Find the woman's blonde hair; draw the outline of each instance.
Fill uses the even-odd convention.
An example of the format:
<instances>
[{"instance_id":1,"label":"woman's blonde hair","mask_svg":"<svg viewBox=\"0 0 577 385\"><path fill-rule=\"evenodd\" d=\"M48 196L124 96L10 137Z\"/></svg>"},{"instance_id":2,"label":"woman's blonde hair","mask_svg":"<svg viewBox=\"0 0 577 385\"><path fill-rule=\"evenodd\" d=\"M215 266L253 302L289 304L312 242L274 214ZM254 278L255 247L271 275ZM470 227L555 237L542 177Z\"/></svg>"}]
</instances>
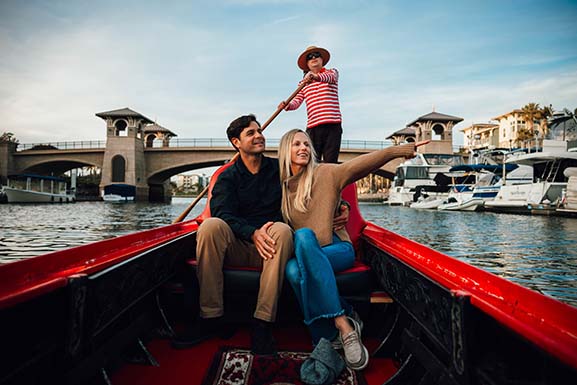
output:
<instances>
[{"instance_id":1,"label":"woman's blonde hair","mask_svg":"<svg viewBox=\"0 0 577 385\"><path fill-rule=\"evenodd\" d=\"M280 180L282 188L282 214L285 221L290 223L289 207L289 201L288 180L291 176L291 153L292 143L296 134L303 133L307 138L310 145L310 160L305 168L301 172L302 175L298 184L296 194L294 201L294 208L299 211L305 213L309 210L307 207L310 200L313 180L313 170L317 167L316 154L310 138L308 134L302 130L298 129L292 129L283 135L280 141L278 153L280 176Z\"/></svg>"}]
</instances>

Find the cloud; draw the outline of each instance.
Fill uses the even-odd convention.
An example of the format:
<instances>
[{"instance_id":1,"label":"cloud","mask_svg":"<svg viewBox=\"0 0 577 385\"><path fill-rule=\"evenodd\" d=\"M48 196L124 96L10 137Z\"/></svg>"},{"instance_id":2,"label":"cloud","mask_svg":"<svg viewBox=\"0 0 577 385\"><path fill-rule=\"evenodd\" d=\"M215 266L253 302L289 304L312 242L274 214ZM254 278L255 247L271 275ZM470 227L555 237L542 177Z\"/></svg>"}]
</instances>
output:
<instances>
[{"instance_id":1,"label":"cloud","mask_svg":"<svg viewBox=\"0 0 577 385\"><path fill-rule=\"evenodd\" d=\"M102 139L105 135L103 122L93 113L129 106L179 134L179 138L224 137L224 127L238 115L253 112L263 122L275 111L277 104L295 89L302 74L296 66L296 57L310 44L325 46L333 55L330 64L340 70L340 91L345 139L381 140L410 121L434 109L466 119L458 126L486 120L532 101L560 108L576 108L575 58L566 46L571 37L577 38L577 32L569 17L548 17L541 20L556 20L557 24L543 23L539 33L519 30L513 25L504 29L504 36L494 34L495 22L503 22L502 10L480 7L473 21L484 21L482 26L462 17L469 8L464 4L450 10L441 5L418 16L406 5L380 2L230 0L205 6L202 2L172 2L162 7L146 3L135 10L129 5L118 6L113 3L97 6L74 2L50 3L27 2L0 13L0 114L3 118L2 131L14 131L21 142ZM304 106L297 111L281 113L267 131L267 136L278 139L287 128L302 127L307 120ZM450 19L455 22L448 24L438 24Z\"/></svg>"}]
</instances>

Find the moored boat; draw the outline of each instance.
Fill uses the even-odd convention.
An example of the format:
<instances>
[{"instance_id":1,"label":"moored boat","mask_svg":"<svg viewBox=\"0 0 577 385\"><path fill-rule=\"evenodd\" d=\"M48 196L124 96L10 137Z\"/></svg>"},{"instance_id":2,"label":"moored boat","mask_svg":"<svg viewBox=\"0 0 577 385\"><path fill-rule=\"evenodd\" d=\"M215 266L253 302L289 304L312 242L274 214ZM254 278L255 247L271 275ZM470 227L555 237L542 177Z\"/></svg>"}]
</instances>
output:
<instances>
[{"instance_id":1,"label":"moored boat","mask_svg":"<svg viewBox=\"0 0 577 385\"><path fill-rule=\"evenodd\" d=\"M418 154L415 158L407 160L397 167L392 186L386 203L390 205L396 205L409 206L412 202L416 202L420 194L424 193L433 198L446 198L448 190L447 186L448 182L443 185L439 185L436 180L437 175L447 172L451 167L462 163L462 157L457 155L445 154Z\"/></svg>"},{"instance_id":2,"label":"moored boat","mask_svg":"<svg viewBox=\"0 0 577 385\"><path fill-rule=\"evenodd\" d=\"M437 195L433 196L429 196L427 193L423 193L418 197L417 201L410 204L409 207L416 209L435 209L445 201L444 196L440 197Z\"/></svg>"},{"instance_id":3,"label":"moored boat","mask_svg":"<svg viewBox=\"0 0 577 385\"><path fill-rule=\"evenodd\" d=\"M102 194L102 199L107 202L133 202L135 198L136 192L136 187L132 185L124 184L112 184L104 187Z\"/></svg>"},{"instance_id":4,"label":"moored boat","mask_svg":"<svg viewBox=\"0 0 577 385\"><path fill-rule=\"evenodd\" d=\"M503 185L494 200L485 203L485 208L490 211L511 213L553 215L557 213L556 209L560 205L563 198L563 191L566 190L568 178L564 174L564 169L577 167L577 152L573 151L546 150L542 152L523 154L506 162L531 167L533 171L532 183L508 184Z\"/></svg>"},{"instance_id":5,"label":"moored boat","mask_svg":"<svg viewBox=\"0 0 577 385\"><path fill-rule=\"evenodd\" d=\"M165 336L191 321L198 289L194 273L194 250L198 223L206 216L206 212L196 219L64 250L0 266L0 323L3 363L0 367L0 384L85 383L98 380L119 384L186 384L215 383L214 372L226 375L221 368L230 361L220 353L235 344L244 354L233 363L249 362L250 368L270 368L268 376L282 373L291 357L281 354L273 358L251 356L248 352L248 336L242 322L252 310L250 294L259 271L226 269L225 300L240 329L229 339L211 338L189 350L173 350ZM347 229L355 245L358 261L354 268L337 276L341 294L351 298L365 322L363 337L372 351L368 368L346 384L359 383L362 376L368 384L446 383L451 384L568 384L577 381L577 309L457 260L365 221L360 215L353 189L348 188L345 197L352 205ZM288 289L281 298L278 328L275 332L281 350L308 354L312 350L298 313L294 314L294 299ZM295 376L270 382L299 383Z\"/></svg>"},{"instance_id":6,"label":"moored boat","mask_svg":"<svg viewBox=\"0 0 577 385\"><path fill-rule=\"evenodd\" d=\"M70 203L75 201L75 193L67 188L66 180L58 177L30 174L9 175L6 187L2 185L2 193L5 195L6 203Z\"/></svg>"},{"instance_id":7,"label":"moored boat","mask_svg":"<svg viewBox=\"0 0 577 385\"><path fill-rule=\"evenodd\" d=\"M577 168L567 168L564 173L564 174L568 179L566 190L563 192L561 202L557 210L559 212L566 215L571 216L577 216Z\"/></svg>"},{"instance_id":8,"label":"moored boat","mask_svg":"<svg viewBox=\"0 0 577 385\"><path fill-rule=\"evenodd\" d=\"M446 201L437 206L437 210L458 211L477 211L483 209L485 202L493 200L498 193L502 184L503 178L508 174L519 167L513 164L500 165L484 164L475 164L473 165L459 165L451 168L450 172L464 172L473 177L474 185L465 185L451 191Z\"/></svg>"}]
</instances>

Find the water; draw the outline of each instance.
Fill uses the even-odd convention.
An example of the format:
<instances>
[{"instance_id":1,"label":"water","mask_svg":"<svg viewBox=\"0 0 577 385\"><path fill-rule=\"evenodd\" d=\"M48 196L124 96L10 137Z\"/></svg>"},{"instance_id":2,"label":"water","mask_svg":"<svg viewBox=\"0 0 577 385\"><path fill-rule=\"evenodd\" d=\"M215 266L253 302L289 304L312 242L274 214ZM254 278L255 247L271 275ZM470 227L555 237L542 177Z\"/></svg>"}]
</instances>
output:
<instances>
[{"instance_id":1,"label":"water","mask_svg":"<svg viewBox=\"0 0 577 385\"><path fill-rule=\"evenodd\" d=\"M495 274L577 307L577 219L571 218L510 215L504 214L464 212L424 211L401 207L391 207L379 204L361 203L361 211L366 219L390 230ZM191 202L191 198L175 198L171 204L82 202L58 205L14 204L0 205L0 263L5 263L46 253L52 251L159 226L169 224L185 210ZM206 203L202 199L187 218L192 218L200 213Z\"/></svg>"}]
</instances>

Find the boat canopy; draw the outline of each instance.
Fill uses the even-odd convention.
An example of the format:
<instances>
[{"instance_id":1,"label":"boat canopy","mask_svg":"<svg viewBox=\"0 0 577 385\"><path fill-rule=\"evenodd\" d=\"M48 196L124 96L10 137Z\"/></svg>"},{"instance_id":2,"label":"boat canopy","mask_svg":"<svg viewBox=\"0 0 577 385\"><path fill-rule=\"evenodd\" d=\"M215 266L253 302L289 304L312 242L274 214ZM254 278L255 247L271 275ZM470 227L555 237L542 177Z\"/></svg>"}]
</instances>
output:
<instances>
[{"instance_id":1,"label":"boat canopy","mask_svg":"<svg viewBox=\"0 0 577 385\"><path fill-rule=\"evenodd\" d=\"M14 174L8 176L8 179L15 180L25 180L28 178L36 179L41 180L46 180L60 182L66 182L66 179L60 177L31 174Z\"/></svg>"},{"instance_id":2,"label":"boat canopy","mask_svg":"<svg viewBox=\"0 0 577 385\"><path fill-rule=\"evenodd\" d=\"M458 165L451 168L448 172L456 172L460 171L465 172L476 172L487 171L499 175L501 175L503 171L503 165L483 164L477 164L467 165ZM508 163L505 166L505 172L508 173L520 167L516 164Z\"/></svg>"},{"instance_id":3,"label":"boat canopy","mask_svg":"<svg viewBox=\"0 0 577 385\"><path fill-rule=\"evenodd\" d=\"M135 196L136 194L136 188L134 185L122 184L112 184L104 187L104 194L107 195L112 194L119 195L123 197L128 197Z\"/></svg>"},{"instance_id":4,"label":"boat canopy","mask_svg":"<svg viewBox=\"0 0 577 385\"><path fill-rule=\"evenodd\" d=\"M521 164L532 166L537 163L547 162L566 159L567 160L577 160L577 152L563 151L565 152L547 152L533 153L522 155L516 158L510 158L506 163Z\"/></svg>"}]
</instances>

